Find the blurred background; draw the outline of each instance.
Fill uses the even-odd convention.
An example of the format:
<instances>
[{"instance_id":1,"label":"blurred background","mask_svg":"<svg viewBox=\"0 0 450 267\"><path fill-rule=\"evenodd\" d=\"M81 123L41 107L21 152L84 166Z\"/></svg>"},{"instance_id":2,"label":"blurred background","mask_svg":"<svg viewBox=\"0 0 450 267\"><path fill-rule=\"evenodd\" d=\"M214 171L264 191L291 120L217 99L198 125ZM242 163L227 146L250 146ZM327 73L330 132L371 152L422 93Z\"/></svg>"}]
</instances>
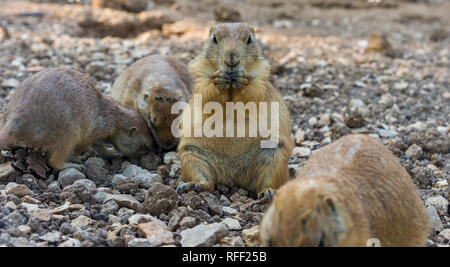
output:
<instances>
[{"instance_id":1,"label":"blurred background","mask_svg":"<svg viewBox=\"0 0 450 267\"><path fill-rule=\"evenodd\" d=\"M256 28L256 37L262 41L264 53L271 63L273 85L281 91L290 109L292 120L292 131L296 143L289 166L293 175L315 150L349 133L365 133L380 139L398 157L417 185L424 203L433 208L432 225L435 235L431 235L428 246L447 245L450 241L450 236L438 235L444 228L450 229L450 215L448 210L450 169L450 149L449 126L450 94L449 90L450 68L450 1L446 0L198 0L146 0L14 1L0 0L0 118L16 86L27 77L47 67L65 66L74 68L86 74L102 92L108 95L116 77L137 60L149 54L166 54L175 55L187 63L198 54L211 26L217 23L235 21L247 22Z\"/></svg>"}]
</instances>

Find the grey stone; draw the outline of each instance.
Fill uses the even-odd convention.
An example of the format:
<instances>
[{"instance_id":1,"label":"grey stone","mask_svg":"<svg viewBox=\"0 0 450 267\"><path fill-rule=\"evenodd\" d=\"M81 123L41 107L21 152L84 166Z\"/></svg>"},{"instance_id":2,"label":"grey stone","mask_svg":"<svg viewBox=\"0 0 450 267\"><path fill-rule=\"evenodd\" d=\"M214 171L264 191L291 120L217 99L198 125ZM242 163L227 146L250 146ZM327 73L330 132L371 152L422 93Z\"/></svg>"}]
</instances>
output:
<instances>
[{"instance_id":1,"label":"grey stone","mask_svg":"<svg viewBox=\"0 0 450 267\"><path fill-rule=\"evenodd\" d=\"M185 216L180 222L179 224L182 229L185 230L183 229L191 228L197 225L197 221L196 218L189 216Z\"/></svg>"},{"instance_id":2,"label":"grey stone","mask_svg":"<svg viewBox=\"0 0 450 267\"><path fill-rule=\"evenodd\" d=\"M78 180L70 186L66 186L61 194L61 198L69 200L72 203L79 203L90 202L94 200L94 197L97 192L96 184L92 181L87 179L80 179L82 180Z\"/></svg>"},{"instance_id":3,"label":"grey stone","mask_svg":"<svg viewBox=\"0 0 450 267\"><path fill-rule=\"evenodd\" d=\"M76 226L74 227L79 227L81 228L87 226L92 223L93 223L93 220L90 218L84 215L82 215L72 220L72 225Z\"/></svg>"},{"instance_id":4,"label":"grey stone","mask_svg":"<svg viewBox=\"0 0 450 267\"><path fill-rule=\"evenodd\" d=\"M131 164L126 168L120 176L116 175L113 179L113 183L117 183L120 180L126 180L127 182L131 182L131 181L138 184L144 188L149 188L153 183L158 182L162 182L162 180L160 176L156 173L151 173L151 172L136 165ZM124 178L126 177L130 179L128 179Z\"/></svg>"},{"instance_id":5,"label":"grey stone","mask_svg":"<svg viewBox=\"0 0 450 267\"><path fill-rule=\"evenodd\" d=\"M94 196L96 200L100 202L105 203L111 200L114 200L119 206L120 207L127 207L134 210L139 211L137 212L143 211L143 207L141 203L134 198L134 197L130 195L120 194L111 194L104 192L99 192Z\"/></svg>"},{"instance_id":6,"label":"grey stone","mask_svg":"<svg viewBox=\"0 0 450 267\"><path fill-rule=\"evenodd\" d=\"M68 222L64 222L60 227L59 230L62 234L67 235L75 233L75 232L80 230L79 227L77 227L74 225Z\"/></svg>"},{"instance_id":7,"label":"grey stone","mask_svg":"<svg viewBox=\"0 0 450 267\"><path fill-rule=\"evenodd\" d=\"M136 225L141 223L145 223L151 221L151 215L138 213L139 214L135 214L128 218L128 221L130 225Z\"/></svg>"},{"instance_id":8,"label":"grey stone","mask_svg":"<svg viewBox=\"0 0 450 267\"><path fill-rule=\"evenodd\" d=\"M94 181L96 185L100 185L106 181L108 171L104 168L105 165L104 160L98 157L92 157L87 160L84 164L86 167L86 176L90 179Z\"/></svg>"},{"instance_id":9,"label":"grey stone","mask_svg":"<svg viewBox=\"0 0 450 267\"><path fill-rule=\"evenodd\" d=\"M72 185L75 181L83 179L87 178L86 177L85 175L76 169L74 168L70 168L66 169L62 170L64 171L59 172L58 176L58 180L63 188L67 186Z\"/></svg>"},{"instance_id":10,"label":"grey stone","mask_svg":"<svg viewBox=\"0 0 450 267\"><path fill-rule=\"evenodd\" d=\"M10 162L8 162L0 164L0 182L10 182L15 181L17 174L14 168L12 167Z\"/></svg>"},{"instance_id":11,"label":"grey stone","mask_svg":"<svg viewBox=\"0 0 450 267\"><path fill-rule=\"evenodd\" d=\"M128 242L128 246L131 247L154 247L154 246L150 240L146 238L136 238Z\"/></svg>"},{"instance_id":12,"label":"grey stone","mask_svg":"<svg viewBox=\"0 0 450 267\"><path fill-rule=\"evenodd\" d=\"M409 147L405 153L405 156L410 159L413 160L420 159L418 158L422 157L423 151L421 147L415 144L413 144L413 145Z\"/></svg>"},{"instance_id":13,"label":"grey stone","mask_svg":"<svg viewBox=\"0 0 450 267\"><path fill-rule=\"evenodd\" d=\"M35 189L38 187L38 183L36 179L33 175L29 174L23 174L20 178L20 183L21 183L27 186L28 188ZM19 178L16 180L19 181Z\"/></svg>"},{"instance_id":14,"label":"grey stone","mask_svg":"<svg viewBox=\"0 0 450 267\"><path fill-rule=\"evenodd\" d=\"M65 241L58 245L58 247L79 247L81 246L81 242L78 240L73 238L69 238L69 239Z\"/></svg>"},{"instance_id":15,"label":"grey stone","mask_svg":"<svg viewBox=\"0 0 450 267\"><path fill-rule=\"evenodd\" d=\"M209 247L215 244L222 238L228 235L229 232L225 225L221 223L213 223L211 224L202 224L190 229L183 230L180 234L182 238L180 243L184 247Z\"/></svg>"},{"instance_id":16,"label":"grey stone","mask_svg":"<svg viewBox=\"0 0 450 267\"><path fill-rule=\"evenodd\" d=\"M438 210L442 210L447 211L448 205L449 204L447 200L443 197L439 195L440 196L436 196L428 198L425 202L425 206L433 206Z\"/></svg>"},{"instance_id":17,"label":"grey stone","mask_svg":"<svg viewBox=\"0 0 450 267\"><path fill-rule=\"evenodd\" d=\"M430 206L426 208L430 221L430 229L432 233L434 233L439 232L443 230L443 225L437 212L435 207L434 206Z\"/></svg>"},{"instance_id":18,"label":"grey stone","mask_svg":"<svg viewBox=\"0 0 450 267\"><path fill-rule=\"evenodd\" d=\"M21 184L17 184L13 182L11 182L6 185L5 190L6 194L8 195L12 194L20 198L25 196L28 195L32 195L33 192L25 185Z\"/></svg>"},{"instance_id":19,"label":"grey stone","mask_svg":"<svg viewBox=\"0 0 450 267\"><path fill-rule=\"evenodd\" d=\"M107 201L104 205L103 203L101 210L101 213L108 214L113 214L117 212L119 208L119 205L113 200L109 200L111 201Z\"/></svg>"},{"instance_id":20,"label":"grey stone","mask_svg":"<svg viewBox=\"0 0 450 267\"><path fill-rule=\"evenodd\" d=\"M166 213L175 208L178 202L179 197L176 191L172 188L168 186L159 183L155 183L147 192L146 197L144 203L144 207L148 212L154 216L158 216L164 213Z\"/></svg>"},{"instance_id":21,"label":"grey stone","mask_svg":"<svg viewBox=\"0 0 450 267\"><path fill-rule=\"evenodd\" d=\"M208 210L207 209L206 202L200 197L198 196L196 192L192 191L188 191L188 192L181 195L180 199L180 203L184 206L190 207L195 210L200 209Z\"/></svg>"},{"instance_id":22,"label":"grey stone","mask_svg":"<svg viewBox=\"0 0 450 267\"><path fill-rule=\"evenodd\" d=\"M450 229L445 229L441 231L438 236L446 240L450 240Z\"/></svg>"},{"instance_id":23,"label":"grey stone","mask_svg":"<svg viewBox=\"0 0 450 267\"><path fill-rule=\"evenodd\" d=\"M152 222L143 223L138 225L138 228L139 232L149 240L153 246L159 246L171 244L175 243L173 235L169 230L168 232L167 226L163 225L161 225L157 222L151 221Z\"/></svg>"},{"instance_id":24,"label":"grey stone","mask_svg":"<svg viewBox=\"0 0 450 267\"><path fill-rule=\"evenodd\" d=\"M135 195L136 193L139 189L139 184L132 180L132 178L127 177L120 174L115 174L112 180L113 186L114 189L122 193L127 194Z\"/></svg>"},{"instance_id":25,"label":"grey stone","mask_svg":"<svg viewBox=\"0 0 450 267\"><path fill-rule=\"evenodd\" d=\"M16 210L8 215L3 219L6 223L15 227L25 224L27 222L27 218L26 218Z\"/></svg>"},{"instance_id":26,"label":"grey stone","mask_svg":"<svg viewBox=\"0 0 450 267\"><path fill-rule=\"evenodd\" d=\"M227 215L228 215L232 216L237 214L239 212L235 209L230 207L223 206L225 207L222 207L222 209L226 216Z\"/></svg>"},{"instance_id":27,"label":"grey stone","mask_svg":"<svg viewBox=\"0 0 450 267\"><path fill-rule=\"evenodd\" d=\"M223 206L227 206L231 205L231 203L229 199L224 195L221 195L219 200L220 202Z\"/></svg>"},{"instance_id":28,"label":"grey stone","mask_svg":"<svg viewBox=\"0 0 450 267\"><path fill-rule=\"evenodd\" d=\"M161 164L162 160L159 156L153 153L148 153L140 158L140 166L148 170L157 170L158 166Z\"/></svg>"},{"instance_id":29,"label":"grey stone","mask_svg":"<svg viewBox=\"0 0 450 267\"><path fill-rule=\"evenodd\" d=\"M47 190L50 192L58 193L62 191L61 187L59 182L55 181L52 182L48 185Z\"/></svg>"},{"instance_id":30,"label":"grey stone","mask_svg":"<svg viewBox=\"0 0 450 267\"><path fill-rule=\"evenodd\" d=\"M223 220L223 223L229 228L227 229L234 230L241 230L242 228L238 220L231 218L227 218Z\"/></svg>"},{"instance_id":31,"label":"grey stone","mask_svg":"<svg viewBox=\"0 0 450 267\"><path fill-rule=\"evenodd\" d=\"M418 132L414 132L409 135L408 140L408 144L417 144L425 151L433 153L448 153L450 150L450 136L442 134L435 128L427 128L426 130Z\"/></svg>"},{"instance_id":32,"label":"grey stone","mask_svg":"<svg viewBox=\"0 0 450 267\"><path fill-rule=\"evenodd\" d=\"M15 238L10 241L10 245L14 247L35 247L39 246L35 242L24 237L18 237L20 238Z\"/></svg>"},{"instance_id":33,"label":"grey stone","mask_svg":"<svg viewBox=\"0 0 450 267\"><path fill-rule=\"evenodd\" d=\"M40 239L46 241L50 243L55 243L59 241L60 241L61 235L61 233L55 231L53 232L49 232L44 235L40 237Z\"/></svg>"},{"instance_id":34,"label":"grey stone","mask_svg":"<svg viewBox=\"0 0 450 267\"><path fill-rule=\"evenodd\" d=\"M220 204L219 200L212 194L208 192L202 192L198 195L206 202L209 212L213 215L223 216L222 206Z\"/></svg>"},{"instance_id":35,"label":"grey stone","mask_svg":"<svg viewBox=\"0 0 450 267\"><path fill-rule=\"evenodd\" d=\"M87 231L83 230L78 230L80 231L75 232L73 235L74 238L82 242L86 240L92 239L92 236L93 234Z\"/></svg>"},{"instance_id":36,"label":"grey stone","mask_svg":"<svg viewBox=\"0 0 450 267\"><path fill-rule=\"evenodd\" d=\"M397 136L399 134L395 131L390 129L378 129L378 133L381 137L390 138Z\"/></svg>"}]
</instances>

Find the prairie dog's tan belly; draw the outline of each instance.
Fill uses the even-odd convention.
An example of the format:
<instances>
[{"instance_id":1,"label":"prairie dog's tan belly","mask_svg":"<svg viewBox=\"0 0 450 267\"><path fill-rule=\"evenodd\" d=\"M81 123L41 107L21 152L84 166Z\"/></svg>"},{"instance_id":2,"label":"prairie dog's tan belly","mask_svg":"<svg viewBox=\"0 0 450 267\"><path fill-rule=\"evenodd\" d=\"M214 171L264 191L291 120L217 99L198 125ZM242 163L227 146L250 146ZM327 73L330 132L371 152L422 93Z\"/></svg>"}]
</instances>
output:
<instances>
[{"instance_id":1,"label":"prairie dog's tan belly","mask_svg":"<svg viewBox=\"0 0 450 267\"><path fill-rule=\"evenodd\" d=\"M214 173L214 177L210 177L223 185L231 186L234 183L247 188L254 190L257 181L261 176L259 169L263 166L270 164L274 158L276 153L281 153L280 147L272 148L261 148L259 142L251 142L244 143L245 149L242 145L238 146L234 142L232 146L238 147L240 149L232 149L228 146L219 145L215 146L211 146L211 142L204 145L193 142L195 143L186 144L180 147L180 152L186 154L190 154L195 157L200 159L211 167ZM201 138L195 138L199 140Z\"/></svg>"}]
</instances>

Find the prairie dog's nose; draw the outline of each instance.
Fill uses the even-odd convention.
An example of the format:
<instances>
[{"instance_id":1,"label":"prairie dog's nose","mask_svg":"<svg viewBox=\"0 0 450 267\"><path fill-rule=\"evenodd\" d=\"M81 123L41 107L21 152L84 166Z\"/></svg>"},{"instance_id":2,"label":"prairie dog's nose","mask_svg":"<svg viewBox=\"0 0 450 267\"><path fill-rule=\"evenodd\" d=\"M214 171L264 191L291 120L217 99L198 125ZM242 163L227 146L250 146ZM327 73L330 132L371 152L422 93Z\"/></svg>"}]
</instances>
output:
<instances>
[{"instance_id":1,"label":"prairie dog's nose","mask_svg":"<svg viewBox=\"0 0 450 267\"><path fill-rule=\"evenodd\" d=\"M240 58L237 50L235 49L230 49L227 53L227 57L224 62L225 62L226 65L231 68L236 67L240 62Z\"/></svg>"}]
</instances>

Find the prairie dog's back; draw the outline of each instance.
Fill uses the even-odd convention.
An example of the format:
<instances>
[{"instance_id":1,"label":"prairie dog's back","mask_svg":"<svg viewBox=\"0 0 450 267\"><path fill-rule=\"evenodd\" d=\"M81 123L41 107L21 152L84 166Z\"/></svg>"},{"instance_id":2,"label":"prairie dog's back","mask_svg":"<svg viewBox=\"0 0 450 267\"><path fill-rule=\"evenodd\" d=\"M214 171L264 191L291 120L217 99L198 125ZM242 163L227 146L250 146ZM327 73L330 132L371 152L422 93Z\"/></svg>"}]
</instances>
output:
<instances>
[{"instance_id":1,"label":"prairie dog's back","mask_svg":"<svg viewBox=\"0 0 450 267\"><path fill-rule=\"evenodd\" d=\"M134 97L144 91L150 91L153 87L162 86L175 90L176 89L187 89L183 91L182 100L187 101L193 85L193 81L190 74L180 61L170 56L152 55L143 58L137 61L133 64L123 73L119 76L113 86L112 97L128 107L133 108L137 107L136 99Z\"/></svg>"},{"instance_id":2,"label":"prairie dog's back","mask_svg":"<svg viewBox=\"0 0 450 267\"><path fill-rule=\"evenodd\" d=\"M83 75L78 72L69 69L61 68L49 68L32 76L26 80L18 87L9 104L5 113L4 121L8 123L11 130L19 129L23 132L33 133L36 135L45 135L43 131L50 129L63 129L67 131L86 123L89 119L97 115L99 106L98 103L101 95Z\"/></svg>"},{"instance_id":3,"label":"prairie dog's back","mask_svg":"<svg viewBox=\"0 0 450 267\"><path fill-rule=\"evenodd\" d=\"M423 246L429 233L428 216L414 184L395 156L377 140L365 135L348 135L314 153L298 174L297 178L289 182L279 190L269 211L263 221L263 239L268 240L277 245L305 244L310 245L365 245L369 238L376 238L381 241L381 246ZM311 233L317 233L314 237Z\"/></svg>"},{"instance_id":4,"label":"prairie dog's back","mask_svg":"<svg viewBox=\"0 0 450 267\"><path fill-rule=\"evenodd\" d=\"M402 231L408 223L413 227L421 228L427 223L418 216L415 221L409 218L412 214L424 212L423 205L418 195L417 189L410 177L401 165L396 157L376 139L366 135L349 135L326 147L317 156L313 156L300 173L299 177L314 175L318 172L325 172L346 181L343 185L347 183L357 188L359 197L365 213L371 223L372 230L380 236L393 236ZM390 221L402 222L397 224L389 224ZM416 208L405 208L409 205Z\"/></svg>"},{"instance_id":5,"label":"prairie dog's back","mask_svg":"<svg viewBox=\"0 0 450 267\"><path fill-rule=\"evenodd\" d=\"M0 130L0 149L15 146L20 143L33 148L38 148L49 153L49 164L56 168L60 168L72 152L82 153L96 141L101 140L109 140L126 156L134 157L145 152L151 147L152 141L150 133L144 120L137 112L122 106L110 98L104 96L80 73L70 69L52 68L40 72L28 78L19 85L7 108L4 120L4 124Z\"/></svg>"}]
</instances>

